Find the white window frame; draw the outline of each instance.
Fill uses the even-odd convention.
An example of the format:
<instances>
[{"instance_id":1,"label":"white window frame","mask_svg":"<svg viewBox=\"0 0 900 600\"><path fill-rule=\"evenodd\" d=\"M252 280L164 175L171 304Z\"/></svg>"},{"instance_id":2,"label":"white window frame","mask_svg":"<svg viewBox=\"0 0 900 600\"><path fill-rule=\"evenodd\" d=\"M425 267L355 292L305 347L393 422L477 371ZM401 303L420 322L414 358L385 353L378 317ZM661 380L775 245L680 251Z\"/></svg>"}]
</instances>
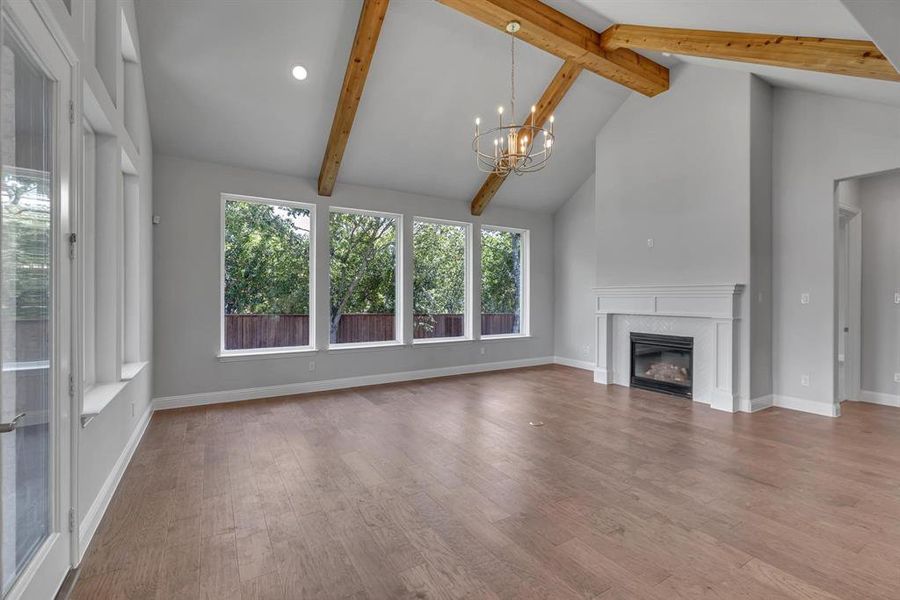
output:
<instances>
[{"instance_id":1,"label":"white window frame","mask_svg":"<svg viewBox=\"0 0 900 600\"><path fill-rule=\"evenodd\" d=\"M486 335L481 333L480 338L486 340L494 340L498 339L530 337L530 273L531 269L530 258L530 230L519 228L486 224L481 224L479 230L479 246L482 242L482 229L520 234L522 238L521 250L522 254L522 263L520 309L520 331L516 333ZM479 280L478 317L478 326L480 332L483 312L482 297L482 282ZM481 276L483 280L483 272Z\"/></svg>"},{"instance_id":2,"label":"white window frame","mask_svg":"<svg viewBox=\"0 0 900 600\"><path fill-rule=\"evenodd\" d=\"M361 348L374 348L404 345L403 326L406 308L403 293L403 285L406 275L403 268L404 260L404 216L399 213L343 207L331 206L328 211L329 219L328 225L329 233L328 240L329 250L324 270L327 274L329 329L330 327L330 313L331 293L330 266L331 254L330 217L332 213L356 214L366 216L388 218L393 219L395 223L395 304L394 339L390 340L371 342L331 343L329 330L328 345L329 350L343 350Z\"/></svg>"},{"instance_id":3,"label":"white window frame","mask_svg":"<svg viewBox=\"0 0 900 600\"><path fill-rule=\"evenodd\" d=\"M410 245L410 251L412 255L412 269L411 278L413 287L415 280L415 267L414 226L417 221L421 222L459 227L463 228L465 233L464 272L465 295L464 300L464 327L462 336L431 338L415 338L413 329L412 344L432 344L473 340L475 306L473 302L473 224L470 222L415 216L411 219L413 223L413 238ZM415 313L414 300L410 307L414 323Z\"/></svg>"},{"instance_id":4,"label":"white window frame","mask_svg":"<svg viewBox=\"0 0 900 600\"><path fill-rule=\"evenodd\" d=\"M218 356L221 360L236 359L247 357L281 356L301 353L316 352L316 320L317 308L315 303L316 295L316 267L317 263L315 238L316 224L316 204L290 200L277 199L229 193L221 193L220 198L220 225L219 229L220 239L219 247L220 261L219 298L220 339ZM310 224L309 283L309 344L304 346L291 346L251 349L225 349L225 244L226 206L229 201L245 202L290 208L296 208L309 211Z\"/></svg>"}]
</instances>

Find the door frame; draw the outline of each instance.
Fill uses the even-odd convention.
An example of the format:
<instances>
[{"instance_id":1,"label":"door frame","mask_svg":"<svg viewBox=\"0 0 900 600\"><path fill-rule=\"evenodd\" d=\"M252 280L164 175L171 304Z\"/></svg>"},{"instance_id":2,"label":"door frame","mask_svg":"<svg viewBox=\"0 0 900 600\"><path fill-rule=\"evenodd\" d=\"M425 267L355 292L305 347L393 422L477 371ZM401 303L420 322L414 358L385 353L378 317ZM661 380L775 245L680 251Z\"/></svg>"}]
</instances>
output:
<instances>
[{"instance_id":1,"label":"door frame","mask_svg":"<svg viewBox=\"0 0 900 600\"><path fill-rule=\"evenodd\" d=\"M840 337L844 335L842 328L840 310L841 296L846 294L847 302L847 323L850 333L844 341L844 350L843 361L845 390L836 385L836 393L838 401L849 400L858 401L861 393L861 294L862 248L862 215L861 208L838 202L838 219L835 243L836 261L840 261L844 258L841 252L842 243L839 237L845 229L847 237L846 245L847 261L845 279L837 276L835 280L836 311L835 332L838 342L835 347L835 355L836 381L840 381L841 358L840 353ZM840 264L837 269L840 274Z\"/></svg>"},{"instance_id":2,"label":"door frame","mask_svg":"<svg viewBox=\"0 0 900 600\"><path fill-rule=\"evenodd\" d=\"M53 597L75 560L77 549L76 497L77 493L78 404L75 341L75 268L69 250L69 234L74 231L77 188L77 144L80 140L72 116L80 113L80 74L77 56L67 42L53 14L53 9L43 0L20 2L0 1L0 9L50 79L54 81L54 137L53 188L55 192L51 225L53 325L51 336L52 359L51 384L53 424L51 430L51 521L50 534L14 582L4 600L24 600Z\"/></svg>"}]
</instances>

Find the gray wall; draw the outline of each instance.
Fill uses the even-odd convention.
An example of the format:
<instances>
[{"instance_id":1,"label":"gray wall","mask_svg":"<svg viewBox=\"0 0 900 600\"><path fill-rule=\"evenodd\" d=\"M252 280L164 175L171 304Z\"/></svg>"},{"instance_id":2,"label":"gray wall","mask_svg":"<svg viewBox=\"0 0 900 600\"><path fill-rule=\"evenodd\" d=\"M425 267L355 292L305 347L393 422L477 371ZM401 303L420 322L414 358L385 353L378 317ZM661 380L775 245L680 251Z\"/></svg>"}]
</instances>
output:
<instances>
[{"instance_id":1,"label":"gray wall","mask_svg":"<svg viewBox=\"0 0 900 600\"><path fill-rule=\"evenodd\" d=\"M632 94L598 134L596 150L596 228L597 260L596 281L598 285L639 284L715 284L740 283L750 286L751 134L751 74L684 64L673 69L671 90L652 99ZM748 370L750 362L749 303L744 301L738 340L741 369L738 384L742 400L750 399ZM755 174L763 199L766 182L764 168ZM758 148L766 142L764 133L757 138ZM758 117L764 130L765 106ZM654 248L648 247L647 239L654 238ZM762 102L766 90L756 92ZM753 289L748 289L744 297L752 297Z\"/></svg>"},{"instance_id":2,"label":"gray wall","mask_svg":"<svg viewBox=\"0 0 900 600\"><path fill-rule=\"evenodd\" d=\"M759 398L770 395L773 389L772 352L772 270L773 266L772 227L772 150L773 90L767 83L754 76L751 81L750 130L750 283L746 301L750 311L750 350L749 354L750 398Z\"/></svg>"},{"instance_id":3,"label":"gray wall","mask_svg":"<svg viewBox=\"0 0 900 600\"><path fill-rule=\"evenodd\" d=\"M592 291L596 269L596 256L594 226L595 194L595 179L593 175L585 181L581 187L554 215L554 288L556 292L555 301L555 356L582 363L593 368L594 362L594 329L591 325L594 317Z\"/></svg>"},{"instance_id":4,"label":"gray wall","mask_svg":"<svg viewBox=\"0 0 900 600\"><path fill-rule=\"evenodd\" d=\"M900 172L860 179L859 194L862 213L862 339L861 384L862 390L900 396L900 383L894 382L894 374L900 372L900 305L894 303L894 294L900 291L900 190Z\"/></svg>"},{"instance_id":5,"label":"gray wall","mask_svg":"<svg viewBox=\"0 0 900 600\"><path fill-rule=\"evenodd\" d=\"M748 283L749 275L749 74L689 65L673 68L671 90L651 99L633 93L596 138L596 197L597 280L598 285L632 284ZM647 238L654 238L654 248L647 247Z\"/></svg>"},{"instance_id":6,"label":"gray wall","mask_svg":"<svg viewBox=\"0 0 900 600\"><path fill-rule=\"evenodd\" d=\"M837 210L835 204L835 180L888 170L900 166L900 108L786 89L776 89L774 96L773 164L773 280L774 284L773 341L774 390L777 395L793 397L831 405L835 399L836 313L835 295ZM804 292L810 293L810 304L802 305L799 299ZM810 375L810 386L800 385L803 374Z\"/></svg>"},{"instance_id":7,"label":"gray wall","mask_svg":"<svg viewBox=\"0 0 900 600\"><path fill-rule=\"evenodd\" d=\"M317 196L314 181L159 155L155 157L155 211L162 223L154 228L154 307L156 318L154 332L154 396L161 397L263 387L389 373L553 356L553 224L548 214L495 207L489 207L482 218L470 217L467 202L354 186L339 185L330 199ZM220 194L226 192L318 204L317 251L327 258L327 209L328 205L388 211L410 217L421 216L525 228L531 230L531 338L522 339L464 342L427 346L345 350L321 350L313 355L221 362L217 359L220 331ZM316 271L318 281L316 301L320 307L328 307L327 261L318 261ZM327 311L319 310L317 323L327 341ZM317 361L314 372L308 369L309 359Z\"/></svg>"}]
</instances>

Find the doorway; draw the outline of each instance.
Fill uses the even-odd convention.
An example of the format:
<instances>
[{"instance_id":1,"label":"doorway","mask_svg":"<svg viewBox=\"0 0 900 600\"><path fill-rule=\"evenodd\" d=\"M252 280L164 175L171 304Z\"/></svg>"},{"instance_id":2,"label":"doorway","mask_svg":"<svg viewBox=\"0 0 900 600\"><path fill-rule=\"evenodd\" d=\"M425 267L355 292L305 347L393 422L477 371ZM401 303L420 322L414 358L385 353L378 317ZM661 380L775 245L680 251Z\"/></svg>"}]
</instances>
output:
<instances>
[{"instance_id":1,"label":"doorway","mask_svg":"<svg viewBox=\"0 0 900 600\"><path fill-rule=\"evenodd\" d=\"M837 310L838 314L837 349L837 380L838 400L842 402L846 400L858 400L860 396L861 326L861 293L862 251L861 211L855 199L855 181L845 181L838 184L837 280Z\"/></svg>"}]
</instances>

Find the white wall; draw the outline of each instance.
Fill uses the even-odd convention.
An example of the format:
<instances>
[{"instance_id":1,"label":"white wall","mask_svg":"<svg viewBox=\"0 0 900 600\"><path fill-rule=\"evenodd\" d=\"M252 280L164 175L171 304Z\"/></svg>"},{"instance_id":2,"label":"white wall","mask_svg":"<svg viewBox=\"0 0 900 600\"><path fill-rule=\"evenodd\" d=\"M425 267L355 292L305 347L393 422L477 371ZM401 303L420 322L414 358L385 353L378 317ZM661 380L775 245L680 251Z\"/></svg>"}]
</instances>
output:
<instances>
[{"instance_id":1,"label":"white wall","mask_svg":"<svg viewBox=\"0 0 900 600\"><path fill-rule=\"evenodd\" d=\"M581 187L554 215L554 254L555 324L554 338L555 356L564 360L570 364L593 368L594 327L589 326L594 317L592 290L596 269L596 254L594 228L595 192L595 179L593 175L585 181Z\"/></svg>"},{"instance_id":2,"label":"white wall","mask_svg":"<svg viewBox=\"0 0 900 600\"><path fill-rule=\"evenodd\" d=\"M900 383L894 382L894 373L900 373L900 304L894 304L894 293L900 293L900 177L900 170L890 173L859 180L859 195L862 218L862 336L861 386L863 391L892 395L900 402Z\"/></svg>"},{"instance_id":3,"label":"white wall","mask_svg":"<svg viewBox=\"0 0 900 600\"><path fill-rule=\"evenodd\" d=\"M900 108L786 89L775 89L774 100L773 169L773 277L774 285L773 340L774 390L776 395L801 399L827 413L834 401L836 381L836 250L837 212L835 202L835 180L888 170L900 166ZM801 293L810 293L810 304L800 304ZM809 375L810 386L801 385L802 375Z\"/></svg>"},{"instance_id":4,"label":"white wall","mask_svg":"<svg viewBox=\"0 0 900 600\"><path fill-rule=\"evenodd\" d=\"M200 393L204 400L246 398L254 394L223 395L214 393L424 370L509 361L543 360L553 355L553 219L546 214L490 206L483 217L470 217L467 202L339 184L331 198L317 197L314 181L159 155L155 159L155 213L161 217L161 224L155 227L154 290L155 327L154 332L154 395L160 399ZM327 208L331 205L402 213L406 219L422 216L524 228L531 230L531 338L457 343L424 346L345 350L321 350L312 355L220 362L216 357L220 341L220 194L224 192L315 203L318 208L316 251L327 255ZM319 338L321 348L327 338L327 261L318 260L316 302L322 308L316 320L325 336ZM309 360L315 360L315 371L309 371Z\"/></svg>"}]
</instances>

